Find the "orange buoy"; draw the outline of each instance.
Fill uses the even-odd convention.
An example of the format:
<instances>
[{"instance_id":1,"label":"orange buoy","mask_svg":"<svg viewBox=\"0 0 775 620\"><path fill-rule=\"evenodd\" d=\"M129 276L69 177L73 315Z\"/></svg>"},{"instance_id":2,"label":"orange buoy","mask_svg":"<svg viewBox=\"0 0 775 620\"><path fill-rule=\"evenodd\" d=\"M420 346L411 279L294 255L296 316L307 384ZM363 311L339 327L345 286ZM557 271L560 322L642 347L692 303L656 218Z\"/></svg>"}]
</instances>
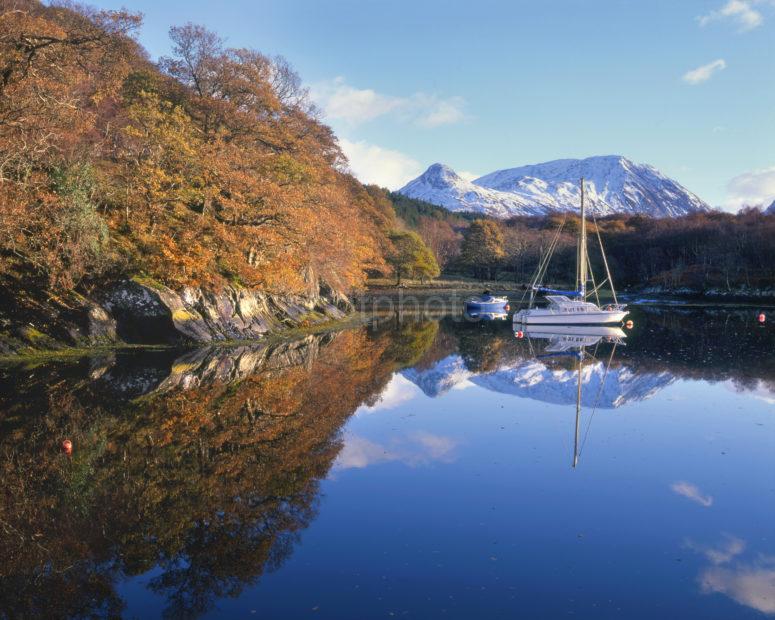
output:
<instances>
[{"instance_id":1,"label":"orange buoy","mask_svg":"<svg viewBox=\"0 0 775 620\"><path fill-rule=\"evenodd\" d=\"M757 318L759 323L763 323L767 320L766 319L765 313L761 312L763 313L759 313Z\"/></svg>"},{"instance_id":2,"label":"orange buoy","mask_svg":"<svg viewBox=\"0 0 775 620\"><path fill-rule=\"evenodd\" d=\"M516 331L516 338L521 339L524 337L524 332L520 330L521 331Z\"/></svg>"},{"instance_id":3,"label":"orange buoy","mask_svg":"<svg viewBox=\"0 0 775 620\"><path fill-rule=\"evenodd\" d=\"M632 329L634 325L633 321L631 320L627 320L625 324L625 327L628 329Z\"/></svg>"},{"instance_id":4,"label":"orange buoy","mask_svg":"<svg viewBox=\"0 0 775 620\"><path fill-rule=\"evenodd\" d=\"M63 452L68 456L72 454L73 446L72 441L69 439L64 439L61 444Z\"/></svg>"}]
</instances>

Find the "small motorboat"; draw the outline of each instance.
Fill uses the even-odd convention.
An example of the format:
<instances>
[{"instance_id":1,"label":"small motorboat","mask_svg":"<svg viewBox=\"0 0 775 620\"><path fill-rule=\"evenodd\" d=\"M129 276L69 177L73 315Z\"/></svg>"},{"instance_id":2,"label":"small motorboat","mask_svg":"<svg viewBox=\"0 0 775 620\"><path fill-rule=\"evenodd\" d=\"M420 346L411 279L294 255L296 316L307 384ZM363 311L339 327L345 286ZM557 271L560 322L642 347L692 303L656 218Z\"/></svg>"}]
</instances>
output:
<instances>
[{"instance_id":1,"label":"small motorboat","mask_svg":"<svg viewBox=\"0 0 775 620\"><path fill-rule=\"evenodd\" d=\"M508 298L501 296L494 296L489 291L485 290L481 295L470 298L465 302L465 311L470 315L494 314L498 315L506 313L510 310Z\"/></svg>"}]
</instances>

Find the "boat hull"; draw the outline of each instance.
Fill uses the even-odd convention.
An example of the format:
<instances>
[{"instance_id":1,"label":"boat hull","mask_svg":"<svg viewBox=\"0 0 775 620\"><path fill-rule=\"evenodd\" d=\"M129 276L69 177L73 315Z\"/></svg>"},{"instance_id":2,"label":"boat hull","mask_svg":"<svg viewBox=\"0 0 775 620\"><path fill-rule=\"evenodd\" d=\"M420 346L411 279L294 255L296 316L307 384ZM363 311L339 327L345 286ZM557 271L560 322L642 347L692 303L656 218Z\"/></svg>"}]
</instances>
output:
<instances>
[{"instance_id":1,"label":"boat hull","mask_svg":"<svg viewBox=\"0 0 775 620\"><path fill-rule=\"evenodd\" d=\"M552 312L540 309L534 309L527 311L520 311L514 315L514 322L529 325L604 325L621 323L628 314L627 310L616 310L574 314Z\"/></svg>"},{"instance_id":2,"label":"boat hull","mask_svg":"<svg viewBox=\"0 0 775 620\"><path fill-rule=\"evenodd\" d=\"M502 311L500 312L496 312L466 311L464 316L468 319L473 320L489 321L493 321L508 320L508 313Z\"/></svg>"},{"instance_id":3,"label":"boat hull","mask_svg":"<svg viewBox=\"0 0 775 620\"><path fill-rule=\"evenodd\" d=\"M465 308L468 313L492 313L499 314L507 311L508 301L486 302L481 302L469 301L465 303Z\"/></svg>"},{"instance_id":4,"label":"boat hull","mask_svg":"<svg viewBox=\"0 0 775 620\"><path fill-rule=\"evenodd\" d=\"M549 327L540 327L528 329L524 332L527 337L549 339L559 337L582 338L589 338L593 340L593 343L603 338L613 339L615 338L622 339L626 338L626 333L619 327L600 325L556 325Z\"/></svg>"}]
</instances>

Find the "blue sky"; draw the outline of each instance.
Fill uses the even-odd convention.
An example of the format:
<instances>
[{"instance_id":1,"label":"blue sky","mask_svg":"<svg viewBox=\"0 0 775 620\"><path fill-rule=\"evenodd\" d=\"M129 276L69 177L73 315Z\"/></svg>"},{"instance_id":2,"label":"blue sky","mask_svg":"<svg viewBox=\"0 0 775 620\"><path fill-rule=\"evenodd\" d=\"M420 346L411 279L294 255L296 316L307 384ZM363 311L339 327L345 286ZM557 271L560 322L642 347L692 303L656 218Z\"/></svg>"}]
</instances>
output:
<instances>
[{"instance_id":1,"label":"blue sky","mask_svg":"<svg viewBox=\"0 0 775 620\"><path fill-rule=\"evenodd\" d=\"M480 175L498 169L561 158L617 153L661 169L711 204L729 209L775 200L775 0L480 0L476 2L429 0L279 0L206 2L202 1L97 0L95 7L136 9L146 16L140 38L153 58L169 52L168 27L189 21L205 25L225 37L229 46L254 48L268 54L282 54L296 67L340 139L354 171L362 180L396 188L438 160L466 175Z\"/></svg>"}]
</instances>

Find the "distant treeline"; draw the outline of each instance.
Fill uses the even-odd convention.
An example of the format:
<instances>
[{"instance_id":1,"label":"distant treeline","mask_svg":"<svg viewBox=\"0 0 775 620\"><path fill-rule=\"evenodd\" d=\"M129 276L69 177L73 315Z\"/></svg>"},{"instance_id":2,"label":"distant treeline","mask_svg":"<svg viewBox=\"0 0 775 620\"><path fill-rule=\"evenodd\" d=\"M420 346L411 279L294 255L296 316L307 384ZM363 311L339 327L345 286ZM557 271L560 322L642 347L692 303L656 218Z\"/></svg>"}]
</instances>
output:
<instances>
[{"instance_id":1,"label":"distant treeline","mask_svg":"<svg viewBox=\"0 0 775 620\"><path fill-rule=\"evenodd\" d=\"M603 267L597 241L598 230L605 247L610 267L618 286L658 286L670 289L689 288L700 291L709 289L766 288L775 286L775 216L767 215L756 209L748 209L736 214L718 212L700 213L674 218L653 218L640 215L613 215L588 222L590 256L597 273L603 273ZM578 217L572 214L543 217L516 217L505 221L455 214L420 201L404 199L396 211L405 222L415 228L436 255L443 272L483 278L528 282L557 230L562 224L562 230L547 276L548 280L557 283L573 283L575 275Z\"/></svg>"}]
</instances>

